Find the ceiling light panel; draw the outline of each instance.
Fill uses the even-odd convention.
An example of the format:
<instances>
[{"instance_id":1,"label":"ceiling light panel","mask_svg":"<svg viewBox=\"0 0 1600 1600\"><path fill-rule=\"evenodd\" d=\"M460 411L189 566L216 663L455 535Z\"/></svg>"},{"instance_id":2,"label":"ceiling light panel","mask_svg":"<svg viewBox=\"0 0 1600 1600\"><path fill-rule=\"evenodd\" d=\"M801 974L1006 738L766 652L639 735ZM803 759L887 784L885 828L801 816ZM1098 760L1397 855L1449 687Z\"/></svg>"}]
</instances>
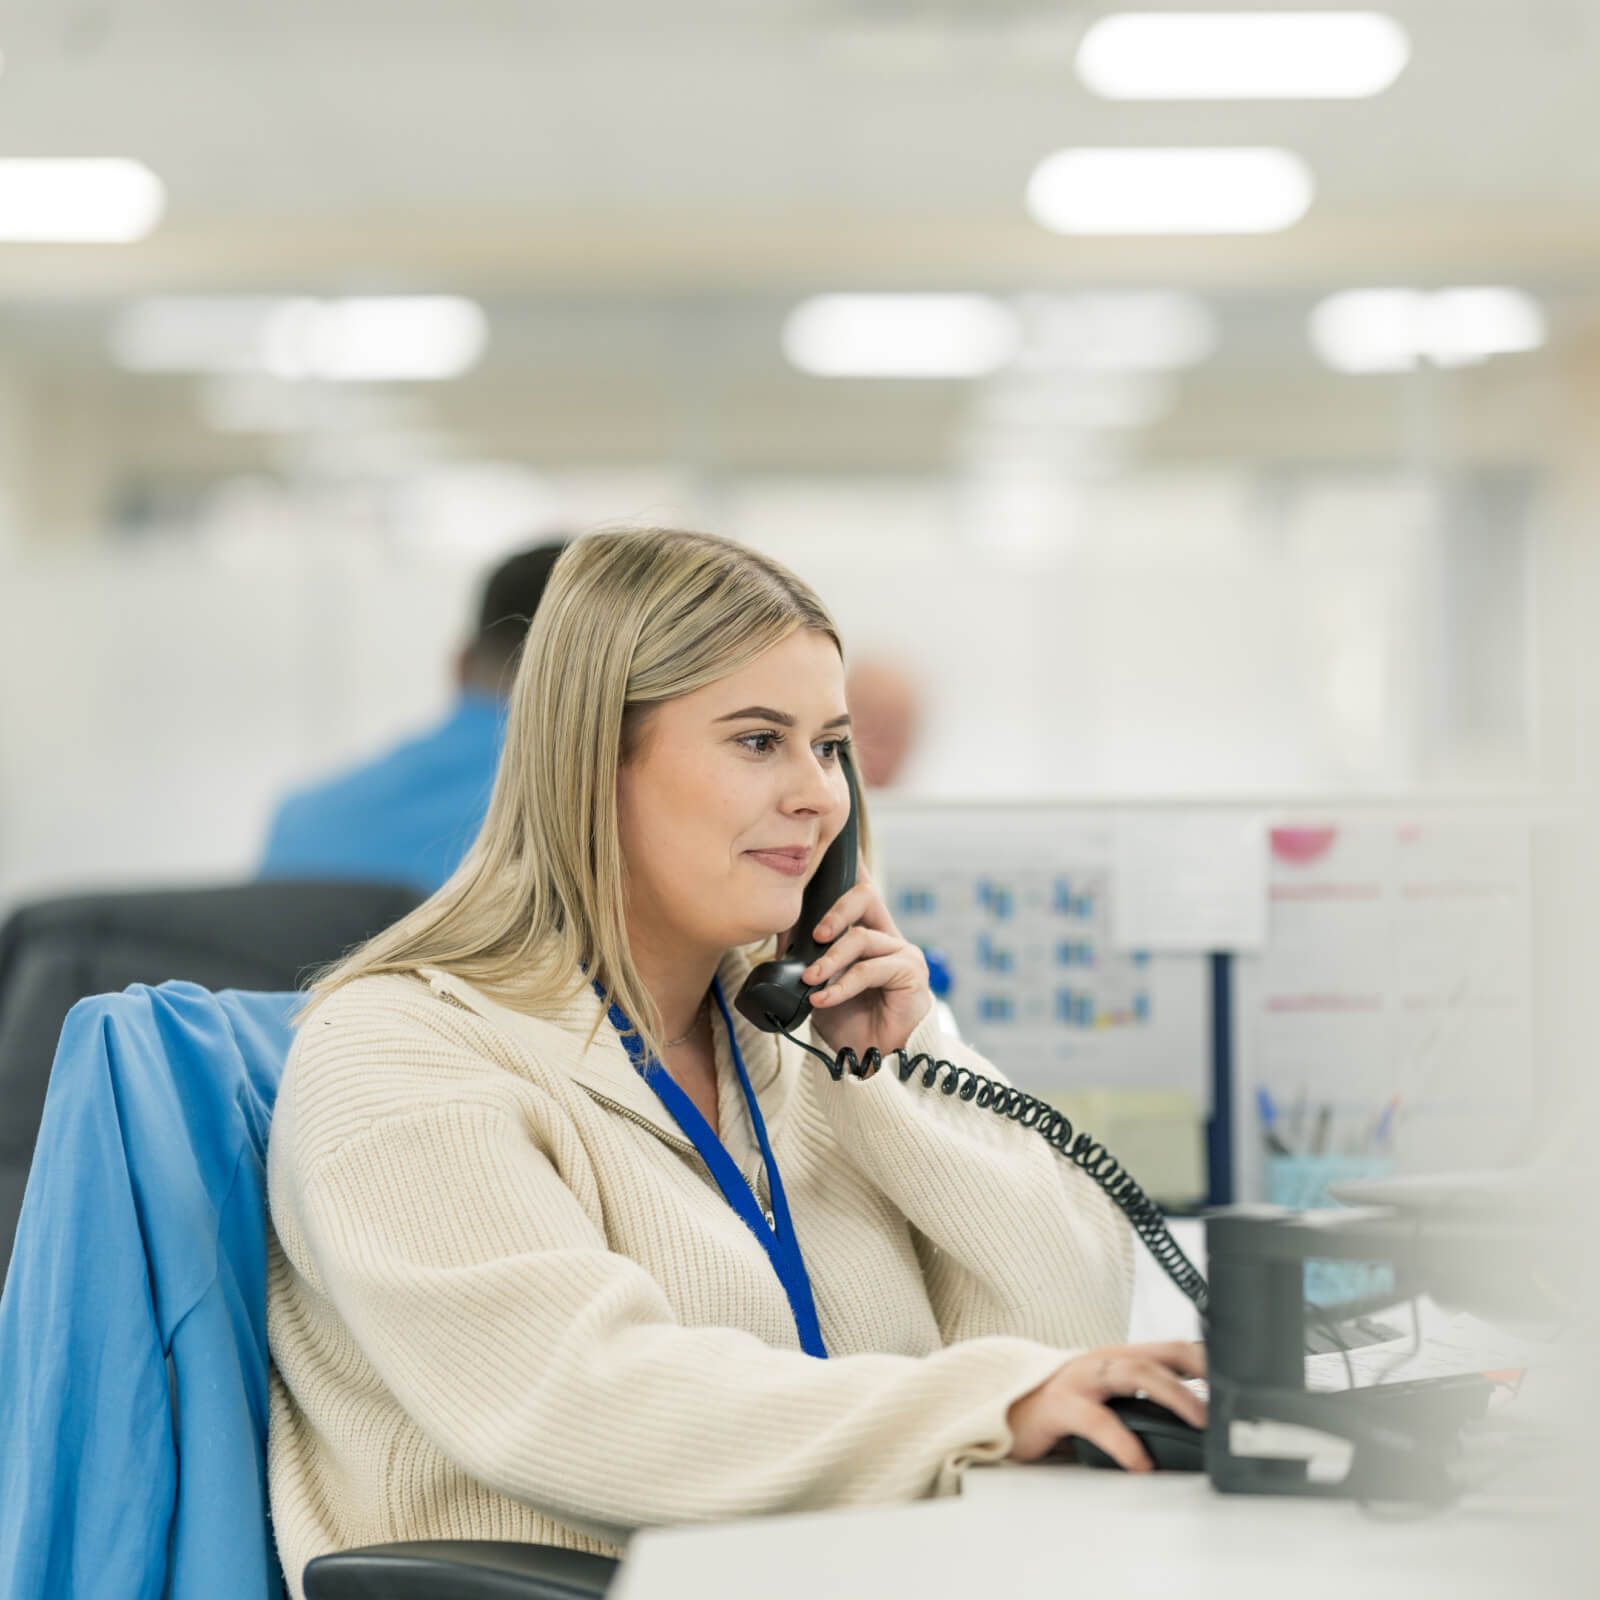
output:
<instances>
[{"instance_id":1,"label":"ceiling light panel","mask_svg":"<svg viewBox=\"0 0 1600 1600\"><path fill-rule=\"evenodd\" d=\"M1524 291L1502 286L1471 286L1428 291L1400 287L1347 290L1328 296L1313 309L1307 326L1311 344L1325 364L1338 371L1358 374L1412 371L1425 362L1442 367L1460 367L1539 348L1546 342L1546 322L1541 305Z\"/></svg>"},{"instance_id":2,"label":"ceiling light panel","mask_svg":"<svg viewBox=\"0 0 1600 1600\"><path fill-rule=\"evenodd\" d=\"M21 158L0 160L0 241L27 243L130 243L146 237L158 223L165 208L165 190L159 178L140 162L122 159L81 159Z\"/></svg>"},{"instance_id":3,"label":"ceiling light panel","mask_svg":"<svg viewBox=\"0 0 1600 1600\"><path fill-rule=\"evenodd\" d=\"M1314 182L1307 164L1292 151L1269 147L1069 148L1047 157L1033 172L1025 192L1028 211L1044 227L1063 234L1116 235L1187 235L1268 233L1286 229L1304 217L1314 194Z\"/></svg>"},{"instance_id":4,"label":"ceiling light panel","mask_svg":"<svg viewBox=\"0 0 1600 1600\"><path fill-rule=\"evenodd\" d=\"M1085 87L1105 98L1123 100L1282 99L1355 99L1377 95L1392 85L1410 60L1410 41L1405 29L1391 17L1374 11L1308 12L1122 13L1101 18L1088 29L1076 54L1076 70Z\"/></svg>"},{"instance_id":5,"label":"ceiling light panel","mask_svg":"<svg viewBox=\"0 0 1600 1600\"><path fill-rule=\"evenodd\" d=\"M969 378L996 371L1015 358L1020 338L1016 312L998 300L978 294L910 293L821 294L799 304L786 318L781 339L786 356L797 369L818 376L872 378Z\"/></svg>"}]
</instances>

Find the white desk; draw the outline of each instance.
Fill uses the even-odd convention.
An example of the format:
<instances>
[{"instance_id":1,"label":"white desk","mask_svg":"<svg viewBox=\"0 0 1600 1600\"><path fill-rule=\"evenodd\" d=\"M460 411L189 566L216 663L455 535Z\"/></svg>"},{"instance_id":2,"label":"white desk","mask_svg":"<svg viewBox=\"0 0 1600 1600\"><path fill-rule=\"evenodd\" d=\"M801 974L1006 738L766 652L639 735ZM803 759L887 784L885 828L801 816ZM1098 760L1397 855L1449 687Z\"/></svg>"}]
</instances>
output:
<instances>
[{"instance_id":1,"label":"white desk","mask_svg":"<svg viewBox=\"0 0 1600 1600\"><path fill-rule=\"evenodd\" d=\"M809 1514L641 1534L633 1543L612 1600L991 1600L1012 1596L1110 1597L1114 1600L1521 1600L1569 1600L1594 1591L1593 1580L1577 1588L1560 1521L1547 1512L1456 1509L1417 1521L1382 1521L1343 1501L1218 1495L1201 1474L1134 1476L1067 1465L1004 1465L969 1472L961 1498L885 1509Z\"/></svg>"},{"instance_id":2,"label":"white desk","mask_svg":"<svg viewBox=\"0 0 1600 1600\"><path fill-rule=\"evenodd\" d=\"M1341 1499L1218 1495L1203 1474L1130 1475L1063 1464L1003 1465L968 1472L960 1498L887 1508L798 1515L644 1533L634 1540L611 1600L1008 1600L1012 1596L1060 1596L1064 1600L1422 1600L1579 1600L1600 1592L1600 1563L1580 1564L1569 1519L1552 1510L1506 1509L1484 1500L1413 1520L1385 1520ZM1142 1250L1136 1260L1135 1339L1194 1336L1194 1311ZM1197 1265L1204 1261L1200 1223L1179 1221L1172 1230ZM1388 1368L1392 1359L1381 1346L1356 1354L1356 1367ZM1359 1381L1424 1375L1426 1362L1363 1375ZM1563 1402L1554 1414L1582 1415ZM1590 1502L1600 1506L1600 1477Z\"/></svg>"}]
</instances>

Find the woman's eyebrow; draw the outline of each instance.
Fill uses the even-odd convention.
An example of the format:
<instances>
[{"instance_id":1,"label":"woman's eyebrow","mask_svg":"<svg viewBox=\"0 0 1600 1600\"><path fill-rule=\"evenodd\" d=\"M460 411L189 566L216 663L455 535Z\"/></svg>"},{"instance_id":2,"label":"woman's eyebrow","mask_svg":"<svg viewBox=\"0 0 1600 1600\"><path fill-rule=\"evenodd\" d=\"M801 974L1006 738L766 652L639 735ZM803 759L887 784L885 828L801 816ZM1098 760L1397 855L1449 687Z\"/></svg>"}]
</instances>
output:
<instances>
[{"instance_id":1,"label":"woman's eyebrow","mask_svg":"<svg viewBox=\"0 0 1600 1600\"><path fill-rule=\"evenodd\" d=\"M713 720L720 722L735 720L767 720L789 728L795 726L795 718L787 713L769 707L751 706L721 716ZM849 714L842 714L821 725L825 729L846 726L851 722Z\"/></svg>"}]
</instances>

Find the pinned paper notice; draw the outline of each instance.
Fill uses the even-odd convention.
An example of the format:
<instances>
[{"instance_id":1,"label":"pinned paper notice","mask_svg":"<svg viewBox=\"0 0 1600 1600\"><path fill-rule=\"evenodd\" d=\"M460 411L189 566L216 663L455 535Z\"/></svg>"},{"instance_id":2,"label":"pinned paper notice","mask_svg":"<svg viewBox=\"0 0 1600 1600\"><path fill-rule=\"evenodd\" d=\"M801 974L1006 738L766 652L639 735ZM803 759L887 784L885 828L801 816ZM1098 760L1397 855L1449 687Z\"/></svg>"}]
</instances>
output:
<instances>
[{"instance_id":1,"label":"pinned paper notice","mask_svg":"<svg viewBox=\"0 0 1600 1600\"><path fill-rule=\"evenodd\" d=\"M1158 952L1239 951L1261 949L1266 936L1268 843L1265 819L1231 813L1181 813L1174 811L1120 816L1116 825L1111 923L1111 942L1120 949Z\"/></svg>"}]
</instances>

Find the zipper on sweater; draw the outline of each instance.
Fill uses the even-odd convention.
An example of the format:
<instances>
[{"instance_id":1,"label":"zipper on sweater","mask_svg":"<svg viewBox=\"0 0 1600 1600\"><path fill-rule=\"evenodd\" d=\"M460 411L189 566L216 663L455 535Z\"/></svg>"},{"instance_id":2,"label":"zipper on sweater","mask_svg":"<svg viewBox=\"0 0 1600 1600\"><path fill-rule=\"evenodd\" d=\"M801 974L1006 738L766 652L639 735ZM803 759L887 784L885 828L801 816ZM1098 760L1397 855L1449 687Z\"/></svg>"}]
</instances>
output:
<instances>
[{"instance_id":1,"label":"zipper on sweater","mask_svg":"<svg viewBox=\"0 0 1600 1600\"><path fill-rule=\"evenodd\" d=\"M741 1175L754 1200L757 1207L761 1212L769 1229L775 1232L776 1228L775 1218L772 1212L763 1202L754 1184L741 1171Z\"/></svg>"},{"instance_id":2,"label":"zipper on sweater","mask_svg":"<svg viewBox=\"0 0 1600 1600\"><path fill-rule=\"evenodd\" d=\"M673 1148L698 1158L698 1153L690 1141L671 1136L657 1124L631 1108L607 1097L583 1083L582 1088L593 1100L642 1127Z\"/></svg>"}]
</instances>

